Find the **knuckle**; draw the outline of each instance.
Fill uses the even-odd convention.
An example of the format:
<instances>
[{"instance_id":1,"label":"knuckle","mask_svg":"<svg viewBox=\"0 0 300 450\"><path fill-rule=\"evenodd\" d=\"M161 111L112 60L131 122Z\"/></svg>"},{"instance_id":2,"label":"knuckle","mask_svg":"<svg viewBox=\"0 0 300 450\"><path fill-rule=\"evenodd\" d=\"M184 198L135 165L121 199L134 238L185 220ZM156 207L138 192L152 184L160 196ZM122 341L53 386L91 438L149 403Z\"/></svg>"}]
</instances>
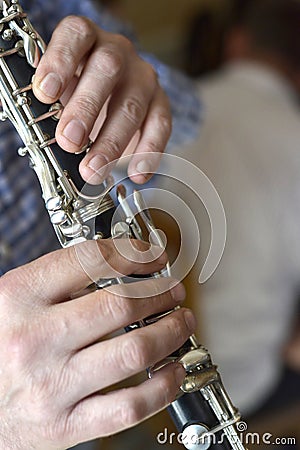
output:
<instances>
[{"instance_id":1,"label":"knuckle","mask_svg":"<svg viewBox=\"0 0 300 450\"><path fill-rule=\"evenodd\" d=\"M138 265L138 267L141 263L145 263L150 260L149 259L149 253L146 252L151 248L147 244L142 241L138 241L135 239L131 239L131 237L128 241L129 244L128 247L124 247L123 254L126 255L128 265L135 269L136 271L136 265Z\"/></svg>"},{"instance_id":2,"label":"knuckle","mask_svg":"<svg viewBox=\"0 0 300 450\"><path fill-rule=\"evenodd\" d=\"M73 327L72 328L73 323L71 317L67 316L63 316L59 317L55 316L54 320L48 318L49 332L47 332L53 336L53 344L59 343L59 341L67 339L71 332Z\"/></svg>"},{"instance_id":3,"label":"knuckle","mask_svg":"<svg viewBox=\"0 0 300 450\"><path fill-rule=\"evenodd\" d=\"M147 149L146 150L147 152L151 152L155 153L160 152L161 148L161 144L155 140L153 139L149 139L146 144Z\"/></svg>"},{"instance_id":4,"label":"knuckle","mask_svg":"<svg viewBox=\"0 0 300 450\"><path fill-rule=\"evenodd\" d=\"M49 64L54 66L58 73L62 72L62 68L67 67L69 73L75 72L77 68L77 64L76 45L66 45L66 41L79 41L87 43L95 40L95 31L94 27L89 19L83 17L71 15L63 19L53 33L53 38L50 43L51 46L55 52L55 59L50 61Z\"/></svg>"},{"instance_id":5,"label":"knuckle","mask_svg":"<svg viewBox=\"0 0 300 450\"><path fill-rule=\"evenodd\" d=\"M159 397L162 399L162 404L163 402L165 406L166 405L172 402L178 390L178 386L176 384L174 390L174 386L171 382L170 378L162 378L160 381L160 385L159 387L161 394Z\"/></svg>"},{"instance_id":6,"label":"knuckle","mask_svg":"<svg viewBox=\"0 0 300 450\"><path fill-rule=\"evenodd\" d=\"M76 104L75 108L80 114L84 120L85 124L87 121L94 120L98 115L100 110L100 106L99 101L96 97L97 96L93 96L91 92L87 93L85 92L80 95L78 95L75 100L74 98Z\"/></svg>"},{"instance_id":7,"label":"knuckle","mask_svg":"<svg viewBox=\"0 0 300 450\"><path fill-rule=\"evenodd\" d=\"M167 289L169 289L169 286L164 286L164 284L160 282L160 279L150 279L144 281L145 285L145 292L147 292L149 297L151 297L154 305L158 308L159 306L163 306L166 301L168 297L166 294Z\"/></svg>"},{"instance_id":8,"label":"knuckle","mask_svg":"<svg viewBox=\"0 0 300 450\"><path fill-rule=\"evenodd\" d=\"M42 436L45 441L49 441L55 445L57 442L57 447L61 447L63 442L70 436L72 429L68 422L67 417L65 417L61 414L53 416L53 415L46 414L45 420L42 422L41 431Z\"/></svg>"},{"instance_id":9,"label":"knuckle","mask_svg":"<svg viewBox=\"0 0 300 450\"><path fill-rule=\"evenodd\" d=\"M74 37L74 34L79 35L82 40L87 40L95 36L95 32L94 27L91 21L87 17L73 15L69 15L61 21L60 26L62 27Z\"/></svg>"},{"instance_id":10,"label":"knuckle","mask_svg":"<svg viewBox=\"0 0 300 450\"><path fill-rule=\"evenodd\" d=\"M26 304L28 291L30 288L30 301L32 306L39 294L36 290L36 285L39 283L41 274L40 274L39 270L36 270L36 266L33 262L29 264L12 270L0 277L0 307L3 313L8 312L13 313L15 317L22 314L22 310L21 307ZM23 296L19 296L19 292L23 292Z\"/></svg>"},{"instance_id":11,"label":"knuckle","mask_svg":"<svg viewBox=\"0 0 300 450\"><path fill-rule=\"evenodd\" d=\"M129 299L125 298L113 293L104 291L99 291L99 293L97 296L97 308L101 315L105 317L109 317L112 321L120 321L120 318L130 324L134 311L132 304Z\"/></svg>"},{"instance_id":12,"label":"knuckle","mask_svg":"<svg viewBox=\"0 0 300 450\"><path fill-rule=\"evenodd\" d=\"M38 346L38 342L39 338L38 335L32 336L27 327L25 330L20 325L9 332L6 338L6 352L9 356L9 359L12 365L15 369L16 373L23 372L30 363L34 353L35 353Z\"/></svg>"},{"instance_id":13,"label":"knuckle","mask_svg":"<svg viewBox=\"0 0 300 450\"><path fill-rule=\"evenodd\" d=\"M46 423L48 418L53 418L57 405L57 400L58 392L61 381L57 379L57 378L53 372L54 371L41 369L31 373L27 377L26 381L29 388L31 397L33 398L32 403L34 407L35 412L38 413L39 417L44 417Z\"/></svg>"},{"instance_id":14,"label":"knuckle","mask_svg":"<svg viewBox=\"0 0 300 450\"><path fill-rule=\"evenodd\" d=\"M134 303L132 299L124 297L121 297L115 296L114 301L110 303L113 306L114 310L114 314L115 318L120 318L121 316L125 323L131 323L135 314L135 312Z\"/></svg>"},{"instance_id":15,"label":"knuckle","mask_svg":"<svg viewBox=\"0 0 300 450\"><path fill-rule=\"evenodd\" d=\"M120 143L117 138L113 136L113 133L111 133L110 136L106 136L102 138L101 145L101 147L107 155L109 161L113 161L119 158L119 157L122 152L122 148Z\"/></svg>"},{"instance_id":16,"label":"knuckle","mask_svg":"<svg viewBox=\"0 0 300 450\"><path fill-rule=\"evenodd\" d=\"M126 341L122 353L123 363L126 368L131 371L134 370L142 370L146 368L149 364L150 358L150 349L147 340L143 334L138 335L136 334L134 337L130 336Z\"/></svg>"},{"instance_id":17,"label":"knuckle","mask_svg":"<svg viewBox=\"0 0 300 450\"><path fill-rule=\"evenodd\" d=\"M44 365L40 365L26 374L26 384L31 400L32 409L35 416L44 424L54 425L57 412L63 409L68 395L70 391L70 387L74 382L73 376L70 376L70 372L63 368L56 366L52 368L48 363L46 370Z\"/></svg>"},{"instance_id":18,"label":"knuckle","mask_svg":"<svg viewBox=\"0 0 300 450\"><path fill-rule=\"evenodd\" d=\"M59 43L55 45L55 60L53 60L49 63L54 65L57 72L61 72L61 68L68 67L69 72L75 72L76 68L75 56L72 52L70 48L69 48L64 45L60 45Z\"/></svg>"},{"instance_id":19,"label":"knuckle","mask_svg":"<svg viewBox=\"0 0 300 450\"><path fill-rule=\"evenodd\" d=\"M116 303L119 308L119 313L122 314L122 318L123 317L126 324L129 324L133 322L136 318L138 310L138 306L137 305L133 298L123 296L119 298L119 299Z\"/></svg>"},{"instance_id":20,"label":"knuckle","mask_svg":"<svg viewBox=\"0 0 300 450\"><path fill-rule=\"evenodd\" d=\"M125 117L131 122L135 125L137 126L140 124L144 117L146 112L145 107L141 101L138 98L130 97L124 101L123 105L121 105L121 109Z\"/></svg>"},{"instance_id":21,"label":"knuckle","mask_svg":"<svg viewBox=\"0 0 300 450\"><path fill-rule=\"evenodd\" d=\"M152 128L156 130L156 135L152 133L147 140L146 146L148 151L152 153L156 154L160 152L167 141L171 134L172 129L171 120L167 116L157 115L156 120L156 125ZM158 140L157 135L159 138Z\"/></svg>"},{"instance_id":22,"label":"knuckle","mask_svg":"<svg viewBox=\"0 0 300 450\"><path fill-rule=\"evenodd\" d=\"M168 321L168 327L170 334L170 335L174 336L174 342L176 342L178 346L179 345L188 337L189 333L187 326L184 319L183 312L184 311L179 311L180 313L175 312L171 314L167 317Z\"/></svg>"},{"instance_id":23,"label":"knuckle","mask_svg":"<svg viewBox=\"0 0 300 450\"><path fill-rule=\"evenodd\" d=\"M112 277L115 273L113 269L112 261L114 254L114 249L109 239L102 239L101 241L89 240L64 250L70 250L68 261L75 275L76 271L80 277L84 277L86 279L85 283L91 283L92 281L96 282L100 278Z\"/></svg>"},{"instance_id":24,"label":"knuckle","mask_svg":"<svg viewBox=\"0 0 300 450\"><path fill-rule=\"evenodd\" d=\"M158 115L157 113L157 120L162 133L167 136L170 136L172 129L172 125L171 118L170 114L159 113Z\"/></svg>"},{"instance_id":25,"label":"knuckle","mask_svg":"<svg viewBox=\"0 0 300 450\"><path fill-rule=\"evenodd\" d=\"M85 267L85 263L88 261L93 261L94 263L98 263L98 257L100 253L106 261L110 253L111 247L107 241L103 239L104 240L88 240L78 244L77 246L71 246L59 251L66 252L66 260L75 267L71 268L82 271Z\"/></svg>"},{"instance_id":26,"label":"knuckle","mask_svg":"<svg viewBox=\"0 0 300 450\"><path fill-rule=\"evenodd\" d=\"M110 264L114 254L115 254L115 248L114 244L113 239L109 238L108 239L104 239L95 241L97 246L93 245L93 252L97 253L98 256L99 252L102 256L103 260L108 262Z\"/></svg>"},{"instance_id":27,"label":"knuckle","mask_svg":"<svg viewBox=\"0 0 300 450\"><path fill-rule=\"evenodd\" d=\"M81 254L85 255L84 251L82 248L86 249L86 246L91 246L93 241L92 240L90 244L88 240L85 247L83 244L80 249L81 251L78 250L77 247L73 246L55 251L51 254L53 265L56 271L58 267L63 267L63 276L65 276L65 273L73 273L79 276L80 276L84 270L84 256ZM85 253L88 253L87 249Z\"/></svg>"},{"instance_id":28,"label":"knuckle","mask_svg":"<svg viewBox=\"0 0 300 450\"><path fill-rule=\"evenodd\" d=\"M99 74L103 75L109 78L113 78L117 76L121 73L123 66L124 61L122 55L117 47L113 44L108 44L105 46L100 48L94 55L95 65L99 72Z\"/></svg>"},{"instance_id":29,"label":"knuckle","mask_svg":"<svg viewBox=\"0 0 300 450\"><path fill-rule=\"evenodd\" d=\"M119 410L119 414L120 420L122 427L127 428L139 422L143 419L143 409L140 402L136 399L132 398L134 399L127 399L127 401L121 404Z\"/></svg>"}]
</instances>

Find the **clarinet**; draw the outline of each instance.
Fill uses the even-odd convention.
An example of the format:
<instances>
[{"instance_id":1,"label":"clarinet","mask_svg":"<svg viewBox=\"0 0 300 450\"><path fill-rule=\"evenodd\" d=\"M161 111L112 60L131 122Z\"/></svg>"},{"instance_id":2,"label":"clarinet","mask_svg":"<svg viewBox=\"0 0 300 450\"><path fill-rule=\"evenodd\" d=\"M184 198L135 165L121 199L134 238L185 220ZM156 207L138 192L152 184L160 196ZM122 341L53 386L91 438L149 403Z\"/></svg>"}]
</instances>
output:
<instances>
[{"instance_id":1,"label":"clarinet","mask_svg":"<svg viewBox=\"0 0 300 450\"><path fill-rule=\"evenodd\" d=\"M2 104L1 120L10 120L24 143L18 152L21 157L27 155L40 183L43 198L53 226L62 247L67 247L89 239L101 239L128 236L138 239L143 239L143 233L135 214L139 213L147 230L154 233L157 243L162 243L140 192L135 191L133 195L136 212L126 199L126 188L122 185L117 186L117 198L124 216L112 225L112 220L116 207L110 195L113 183L110 177L100 186L87 185L81 178L78 167L85 154L84 150L88 151L88 146L79 154L71 154L64 151L59 147L55 139L55 130L62 108L61 102L57 102L50 106L43 104L34 97L32 90L32 78L41 56L47 47L34 28L17 0L0 0L0 97ZM181 363L186 371L186 377L175 400L167 408L181 436L181 441L187 450L204 450L210 448L217 450L246 450L238 433L237 423L240 419L240 413L233 405L223 385L220 375L207 350L192 335L179 350L170 355L160 366L148 370L149 375L163 365L173 361ZM146 318L127 327L126 331L146 326L160 319L174 310ZM99 290L109 285L126 282L123 278L111 280L100 280L96 283ZM162 272L151 276L170 276L170 269L168 264Z\"/></svg>"}]
</instances>

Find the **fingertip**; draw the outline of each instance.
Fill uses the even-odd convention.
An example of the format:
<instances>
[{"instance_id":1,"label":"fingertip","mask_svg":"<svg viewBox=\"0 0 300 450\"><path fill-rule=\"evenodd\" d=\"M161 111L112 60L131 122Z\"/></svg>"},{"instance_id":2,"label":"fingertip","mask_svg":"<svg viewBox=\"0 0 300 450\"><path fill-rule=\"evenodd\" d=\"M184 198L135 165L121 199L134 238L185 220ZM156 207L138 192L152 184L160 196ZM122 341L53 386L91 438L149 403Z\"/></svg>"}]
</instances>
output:
<instances>
[{"instance_id":1,"label":"fingertip","mask_svg":"<svg viewBox=\"0 0 300 450\"><path fill-rule=\"evenodd\" d=\"M56 131L56 136L58 144L65 150L73 153L80 152L87 143L88 141L88 131L85 123L81 120L75 117L67 118L66 116L66 112L64 111L62 119L60 121Z\"/></svg>"},{"instance_id":2,"label":"fingertip","mask_svg":"<svg viewBox=\"0 0 300 450\"><path fill-rule=\"evenodd\" d=\"M165 399L165 404L170 404L175 399L182 384L186 375L186 372L184 368L181 364L176 362L172 362L157 370L151 373L150 379L156 380L160 377L163 377L168 384L168 388L164 387Z\"/></svg>"},{"instance_id":3,"label":"fingertip","mask_svg":"<svg viewBox=\"0 0 300 450\"><path fill-rule=\"evenodd\" d=\"M186 372L184 368L181 364L177 363L175 363L171 364L175 367L173 367L174 373L175 381L178 387L179 388L180 388L183 382L186 375Z\"/></svg>"},{"instance_id":4,"label":"fingertip","mask_svg":"<svg viewBox=\"0 0 300 450\"><path fill-rule=\"evenodd\" d=\"M62 89L62 81L60 77L57 73L51 72L41 77L37 76L37 74L33 77L32 82L32 87L34 95L42 102L47 104L52 103L58 99Z\"/></svg>"},{"instance_id":5,"label":"fingertip","mask_svg":"<svg viewBox=\"0 0 300 450\"><path fill-rule=\"evenodd\" d=\"M186 290L183 284L177 281L173 280L170 285L170 293L172 297L176 302L181 303L185 300L186 296Z\"/></svg>"},{"instance_id":6,"label":"fingertip","mask_svg":"<svg viewBox=\"0 0 300 450\"><path fill-rule=\"evenodd\" d=\"M132 174L132 175L128 173L128 175L131 181L136 184L140 185L144 184L150 180L152 178L153 174L135 174L137 173Z\"/></svg>"},{"instance_id":7,"label":"fingertip","mask_svg":"<svg viewBox=\"0 0 300 450\"><path fill-rule=\"evenodd\" d=\"M84 181L91 185L98 185L102 183L105 179L102 174L101 171L97 172L96 170L96 172L89 167L83 164L80 164L79 169L81 175Z\"/></svg>"},{"instance_id":8,"label":"fingertip","mask_svg":"<svg viewBox=\"0 0 300 450\"><path fill-rule=\"evenodd\" d=\"M132 158L128 167L128 175L132 181L138 184L143 184L149 180L155 173L159 166L162 154L159 152L147 152L143 153L138 153L134 154Z\"/></svg>"},{"instance_id":9,"label":"fingertip","mask_svg":"<svg viewBox=\"0 0 300 450\"><path fill-rule=\"evenodd\" d=\"M56 134L55 137L58 145L65 151L69 153L77 153L81 151L82 149L82 147L80 147L71 142L70 140L66 139L62 133L60 124L57 128L56 130Z\"/></svg>"},{"instance_id":10,"label":"fingertip","mask_svg":"<svg viewBox=\"0 0 300 450\"><path fill-rule=\"evenodd\" d=\"M97 154L91 157L88 153L87 155L80 164L79 170L84 180L88 183L93 185L97 185L103 183L110 173L117 161L109 162L105 156L101 154Z\"/></svg>"}]
</instances>

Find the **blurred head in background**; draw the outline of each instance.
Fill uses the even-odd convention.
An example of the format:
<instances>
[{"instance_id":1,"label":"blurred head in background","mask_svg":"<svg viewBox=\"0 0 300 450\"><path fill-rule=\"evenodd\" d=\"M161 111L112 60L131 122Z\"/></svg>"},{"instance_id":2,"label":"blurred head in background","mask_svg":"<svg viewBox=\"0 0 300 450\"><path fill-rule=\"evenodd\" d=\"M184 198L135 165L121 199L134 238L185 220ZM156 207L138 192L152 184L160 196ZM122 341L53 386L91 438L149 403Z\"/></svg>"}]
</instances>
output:
<instances>
[{"instance_id":1,"label":"blurred head in background","mask_svg":"<svg viewBox=\"0 0 300 450\"><path fill-rule=\"evenodd\" d=\"M300 20L300 0L249 0L247 1L237 1L233 10L232 21L226 34L224 46L224 59L228 60L245 59L259 61L272 66L291 81L296 88L300 93L300 47L299 42Z\"/></svg>"},{"instance_id":2,"label":"blurred head in background","mask_svg":"<svg viewBox=\"0 0 300 450\"><path fill-rule=\"evenodd\" d=\"M233 0L230 7L225 9L221 14L209 9L200 12L192 20L187 48L187 72L192 76L199 77L217 69L225 62L229 60L246 59L260 61L271 65L287 77L300 92L300 48L299 41L300 19L300 0Z\"/></svg>"}]
</instances>

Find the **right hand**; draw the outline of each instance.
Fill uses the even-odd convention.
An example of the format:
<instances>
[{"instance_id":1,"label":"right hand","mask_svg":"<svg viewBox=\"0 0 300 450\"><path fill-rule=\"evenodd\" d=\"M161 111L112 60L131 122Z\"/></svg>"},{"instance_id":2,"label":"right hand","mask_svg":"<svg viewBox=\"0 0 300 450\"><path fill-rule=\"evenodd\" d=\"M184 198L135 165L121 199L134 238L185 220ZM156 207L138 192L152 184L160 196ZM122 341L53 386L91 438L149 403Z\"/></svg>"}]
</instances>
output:
<instances>
[{"instance_id":1,"label":"right hand","mask_svg":"<svg viewBox=\"0 0 300 450\"><path fill-rule=\"evenodd\" d=\"M115 271L128 274L144 274L160 270L166 262L165 254L152 262L142 264L127 260L116 251L112 240L103 240L98 243L90 241L49 254L27 265L7 273L0 280L0 449L50 450L66 448L85 441L119 432L136 424L161 410L174 400L185 374L180 364L173 363L155 373L154 377L134 387L114 390L107 394L100 394L102 390L141 371L161 360L181 346L195 329L195 320L191 312L183 308L179 309L152 325L107 339L107 335L147 316L173 308L184 299L184 288L170 278L152 279L136 283L137 291L141 290L146 294L152 287L161 294L146 298L130 298L119 294L102 290L74 296L92 282L79 263L78 252L88 261L95 261L94 273L99 277L116 277ZM149 249L149 244L137 241L136 246L142 251ZM97 264L99 248L103 261Z\"/></svg>"}]
</instances>

